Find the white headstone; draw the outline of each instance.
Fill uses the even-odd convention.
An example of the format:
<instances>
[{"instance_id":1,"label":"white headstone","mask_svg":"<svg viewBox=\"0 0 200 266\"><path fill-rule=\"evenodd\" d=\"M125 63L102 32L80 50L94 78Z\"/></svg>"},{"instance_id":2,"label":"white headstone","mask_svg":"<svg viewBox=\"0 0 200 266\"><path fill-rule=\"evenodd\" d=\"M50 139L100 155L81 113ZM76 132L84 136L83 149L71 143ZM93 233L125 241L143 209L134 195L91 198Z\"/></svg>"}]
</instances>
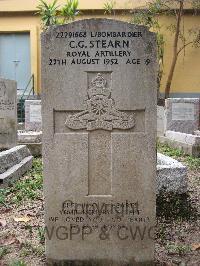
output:
<instances>
[{"instance_id":1,"label":"white headstone","mask_svg":"<svg viewBox=\"0 0 200 266\"><path fill-rule=\"evenodd\" d=\"M118 21L103 19L89 19L51 28L46 32L42 34L42 81L43 103L42 108L43 132L44 183L46 214L46 254L50 265L116 265L153 265L154 253L155 195L156 159L156 77L157 73L156 44L155 34L149 31L144 27Z\"/></svg>"},{"instance_id":2,"label":"white headstone","mask_svg":"<svg viewBox=\"0 0 200 266\"><path fill-rule=\"evenodd\" d=\"M42 127L41 107L41 100L26 100L25 103L25 130L28 131L41 131Z\"/></svg>"},{"instance_id":3,"label":"white headstone","mask_svg":"<svg viewBox=\"0 0 200 266\"><path fill-rule=\"evenodd\" d=\"M198 130L199 126L200 112L200 99L198 98L167 98L165 104L166 108L165 112L166 116L166 130L174 131L179 132L191 134L194 134L194 130Z\"/></svg>"},{"instance_id":4,"label":"white headstone","mask_svg":"<svg viewBox=\"0 0 200 266\"><path fill-rule=\"evenodd\" d=\"M16 101L17 95L17 85L15 81L0 78L0 149L8 149L13 147L16 145L17 137L17 99Z\"/></svg>"}]
</instances>

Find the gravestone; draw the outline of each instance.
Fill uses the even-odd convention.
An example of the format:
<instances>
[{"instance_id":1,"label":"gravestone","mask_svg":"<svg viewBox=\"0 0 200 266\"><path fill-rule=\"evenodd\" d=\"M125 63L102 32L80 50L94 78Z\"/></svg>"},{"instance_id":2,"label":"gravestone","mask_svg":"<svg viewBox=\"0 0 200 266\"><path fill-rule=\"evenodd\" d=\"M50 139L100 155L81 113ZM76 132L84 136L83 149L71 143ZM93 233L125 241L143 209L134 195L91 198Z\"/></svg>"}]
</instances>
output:
<instances>
[{"instance_id":1,"label":"gravestone","mask_svg":"<svg viewBox=\"0 0 200 266\"><path fill-rule=\"evenodd\" d=\"M163 136L165 133L165 110L163 106L157 106L157 136Z\"/></svg>"},{"instance_id":2,"label":"gravestone","mask_svg":"<svg viewBox=\"0 0 200 266\"><path fill-rule=\"evenodd\" d=\"M45 201L46 241L46 253L49 265L152 265L154 257L155 194L156 160L156 75L157 71L155 34L150 32L144 27L113 20L101 19L89 19L51 28L42 35L42 98L44 181Z\"/></svg>"},{"instance_id":3,"label":"gravestone","mask_svg":"<svg viewBox=\"0 0 200 266\"><path fill-rule=\"evenodd\" d=\"M17 100L16 102L17 94L17 85L15 81L0 78L0 149L8 149L13 147L16 146L17 136Z\"/></svg>"},{"instance_id":4,"label":"gravestone","mask_svg":"<svg viewBox=\"0 0 200 266\"><path fill-rule=\"evenodd\" d=\"M41 131L42 127L41 107L41 100L26 100L25 103L25 130L28 131Z\"/></svg>"},{"instance_id":5,"label":"gravestone","mask_svg":"<svg viewBox=\"0 0 200 266\"><path fill-rule=\"evenodd\" d=\"M174 131L179 132L191 134L194 134L194 130L198 130L199 126L200 112L200 99L198 98L169 98L167 99L166 100L165 105L166 111L165 109L166 117L166 130Z\"/></svg>"}]
</instances>

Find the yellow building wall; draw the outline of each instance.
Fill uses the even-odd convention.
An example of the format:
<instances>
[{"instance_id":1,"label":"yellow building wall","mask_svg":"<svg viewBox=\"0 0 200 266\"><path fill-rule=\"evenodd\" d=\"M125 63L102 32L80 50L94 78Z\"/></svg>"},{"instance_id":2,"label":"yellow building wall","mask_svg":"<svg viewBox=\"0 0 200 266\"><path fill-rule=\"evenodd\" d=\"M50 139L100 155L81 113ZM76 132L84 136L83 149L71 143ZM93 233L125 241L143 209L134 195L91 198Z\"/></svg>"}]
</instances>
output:
<instances>
[{"instance_id":1,"label":"yellow building wall","mask_svg":"<svg viewBox=\"0 0 200 266\"><path fill-rule=\"evenodd\" d=\"M0 12L3 11L9 11L7 12L16 11L35 11L37 6L39 2L38 0L1 0L0 3ZM144 7L149 0L114 0L116 9L130 9ZM104 3L108 2L108 0L79 0L79 9L84 10L89 10L102 9ZM62 5L66 3L67 0L57 0L58 5ZM186 8L191 8L191 5L189 0L185 5ZM53 1L51 0L45 0L45 2L50 3ZM175 8L178 5L174 5Z\"/></svg>"},{"instance_id":2,"label":"yellow building wall","mask_svg":"<svg viewBox=\"0 0 200 266\"><path fill-rule=\"evenodd\" d=\"M172 82L171 93L194 93L192 94L199 93L200 95L200 48L196 48L189 44L180 54L178 58ZM164 60L164 73L163 78L161 84L161 92L164 92L164 89L169 71L172 59L173 45L174 35L169 31L165 29L171 24L173 19L168 17L161 17L160 22L162 26L162 31L166 37ZM200 16L186 15L184 17L184 26L185 36L187 40L192 40L188 33L188 30L192 28L199 28L200 24ZM182 43L180 42L179 48L182 47Z\"/></svg>"},{"instance_id":3,"label":"yellow building wall","mask_svg":"<svg viewBox=\"0 0 200 266\"><path fill-rule=\"evenodd\" d=\"M36 92L39 94L41 85L40 52L40 31L41 33L40 18L33 12L15 12L11 13L11 11L22 10L22 9L31 11L36 8L38 1L28 0L7 0L3 1L0 1L0 32L14 32L25 31L30 32L31 50L31 70L34 75ZM178 59L172 84L171 93L186 93L195 94L200 93L200 48L198 49L191 46L185 49L185 57L183 52ZM160 21L163 26L162 30L167 37L165 46L164 69L164 73L161 86L161 92L164 92L164 88L172 57L173 35L165 29L172 21L172 17L161 17ZM184 17L185 32L192 27L200 25L200 16L194 16L191 14ZM102 8L104 1L98 0L94 1L84 0L80 2L80 9ZM95 17L108 17L104 15L102 10L101 14L97 13L93 10L87 12L88 15L84 15L84 10L78 19L81 19ZM123 11L120 16L118 13L115 17L109 17L116 19L121 20L130 21L131 17L130 13L127 11ZM134 3L134 1L117 1L120 6L126 6ZM139 6L143 5L145 1L135 1ZM61 0L59 3L66 2Z\"/></svg>"},{"instance_id":4,"label":"yellow building wall","mask_svg":"<svg viewBox=\"0 0 200 266\"><path fill-rule=\"evenodd\" d=\"M3 11L9 11L7 12L16 11L35 11L37 6L39 2L38 0L2 0L4 1L0 1L0 12ZM115 8L120 9L130 8L130 9L144 6L146 2L146 0L115 0ZM79 0L79 9L83 10L87 10L102 9L104 3L108 1L106 0ZM58 5L62 5L66 3L66 0L59 0L57 1ZM52 0L44 0L48 3L52 3Z\"/></svg>"}]
</instances>

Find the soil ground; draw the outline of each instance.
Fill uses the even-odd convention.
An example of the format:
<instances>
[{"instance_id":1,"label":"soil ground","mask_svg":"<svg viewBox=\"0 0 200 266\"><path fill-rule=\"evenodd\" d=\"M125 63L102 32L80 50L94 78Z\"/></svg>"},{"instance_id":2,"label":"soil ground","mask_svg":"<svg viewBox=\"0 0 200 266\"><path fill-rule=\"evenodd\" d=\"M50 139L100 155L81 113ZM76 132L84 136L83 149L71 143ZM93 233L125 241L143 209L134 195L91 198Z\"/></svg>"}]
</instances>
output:
<instances>
[{"instance_id":1,"label":"soil ground","mask_svg":"<svg viewBox=\"0 0 200 266\"><path fill-rule=\"evenodd\" d=\"M41 158L35 158L32 170L25 176L8 188L0 190L0 266L40 266L45 265L44 244L44 210L42 188L42 162ZM181 161L188 166L188 193L183 195L177 195L163 193L158 196L157 201L157 226L155 260L155 265L171 266L173 265L186 266L196 266L200 265L200 232L199 223L200 175L200 160L184 155L181 151L172 149L166 146L158 145L158 149L163 153L171 156Z\"/></svg>"}]
</instances>

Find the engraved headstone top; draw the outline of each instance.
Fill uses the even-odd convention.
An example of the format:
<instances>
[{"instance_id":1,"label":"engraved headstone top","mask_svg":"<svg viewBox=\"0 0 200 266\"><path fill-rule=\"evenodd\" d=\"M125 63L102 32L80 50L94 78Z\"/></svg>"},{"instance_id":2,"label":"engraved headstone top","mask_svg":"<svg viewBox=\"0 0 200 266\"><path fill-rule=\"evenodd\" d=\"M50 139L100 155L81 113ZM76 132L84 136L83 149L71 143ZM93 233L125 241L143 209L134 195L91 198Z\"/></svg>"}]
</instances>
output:
<instances>
[{"instance_id":1,"label":"engraved headstone top","mask_svg":"<svg viewBox=\"0 0 200 266\"><path fill-rule=\"evenodd\" d=\"M0 78L0 149L6 149L14 147L16 145L17 131L17 103L16 99L17 95L17 89L16 82L14 81Z\"/></svg>"},{"instance_id":2,"label":"engraved headstone top","mask_svg":"<svg viewBox=\"0 0 200 266\"><path fill-rule=\"evenodd\" d=\"M88 87L87 95L86 106L85 110L74 115L68 115L66 122L66 126L72 129L82 129L86 128L88 130L103 129L107 130L111 130L115 128L122 129L128 129L133 128L135 123L133 114L129 115L128 116L125 112L121 112L115 108L115 103L111 96L111 89L106 87L107 82L103 77L101 73L98 73L95 78L91 81L89 89Z\"/></svg>"},{"instance_id":3,"label":"engraved headstone top","mask_svg":"<svg viewBox=\"0 0 200 266\"><path fill-rule=\"evenodd\" d=\"M154 180L156 173L156 78L157 68L155 35L144 27L118 21L105 19L89 19L51 28L46 32L42 34L42 83L43 97L42 101L43 137L43 149L45 188L45 216L47 236L46 241L46 255L50 264L75 263L82 265L133 265L137 263L151 264L153 260L154 248L155 202L155 193Z\"/></svg>"},{"instance_id":4,"label":"engraved headstone top","mask_svg":"<svg viewBox=\"0 0 200 266\"><path fill-rule=\"evenodd\" d=\"M185 133L191 134L195 134L193 132L199 128L200 120L200 99L198 98L168 98L170 99L166 99L166 130L168 130Z\"/></svg>"}]
</instances>

